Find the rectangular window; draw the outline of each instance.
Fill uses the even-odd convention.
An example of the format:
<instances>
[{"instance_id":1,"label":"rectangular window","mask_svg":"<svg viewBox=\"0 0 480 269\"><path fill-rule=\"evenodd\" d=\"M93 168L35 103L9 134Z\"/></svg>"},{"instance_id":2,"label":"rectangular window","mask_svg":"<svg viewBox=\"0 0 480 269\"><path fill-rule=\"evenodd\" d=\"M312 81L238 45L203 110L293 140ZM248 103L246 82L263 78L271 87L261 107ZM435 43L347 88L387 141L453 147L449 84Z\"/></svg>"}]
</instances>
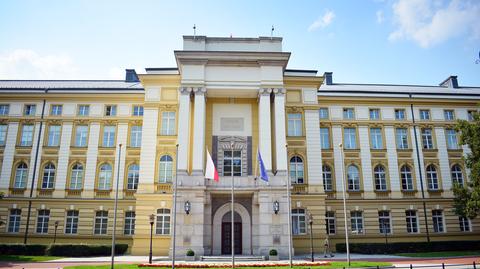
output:
<instances>
[{"instance_id":1,"label":"rectangular window","mask_svg":"<svg viewBox=\"0 0 480 269\"><path fill-rule=\"evenodd\" d=\"M321 148L324 149L330 149L330 132L328 127L321 127L320 130L320 136Z\"/></svg>"},{"instance_id":2,"label":"rectangular window","mask_svg":"<svg viewBox=\"0 0 480 269\"><path fill-rule=\"evenodd\" d=\"M397 149L407 149L409 148L408 141L407 128L396 128L396 141Z\"/></svg>"},{"instance_id":3,"label":"rectangular window","mask_svg":"<svg viewBox=\"0 0 480 269\"><path fill-rule=\"evenodd\" d=\"M135 227L135 212L131 211L129 211L125 213L125 220L124 231L124 235L134 235Z\"/></svg>"},{"instance_id":4,"label":"rectangular window","mask_svg":"<svg viewBox=\"0 0 480 269\"><path fill-rule=\"evenodd\" d=\"M378 212L379 218L379 230L381 234L390 234L391 232L391 227L390 212L388 211L380 211Z\"/></svg>"},{"instance_id":5,"label":"rectangular window","mask_svg":"<svg viewBox=\"0 0 480 269\"><path fill-rule=\"evenodd\" d=\"M406 219L407 233L418 233L418 225L417 212L414 210L407 210L406 213Z\"/></svg>"},{"instance_id":6,"label":"rectangular window","mask_svg":"<svg viewBox=\"0 0 480 269\"><path fill-rule=\"evenodd\" d=\"M457 137L457 132L453 129L446 129L447 145L448 149L458 149L459 147Z\"/></svg>"},{"instance_id":7,"label":"rectangular window","mask_svg":"<svg viewBox=\"0 0 480 269\"><path fill-rule=\"evenodd\" d=\"M114 147L115 145L115 138L116 126L104 126L103 135L103 141L102 146L105 147Z\"/></svg>"},{"instance_id":8,"label":"rectangular window","mask_svg":"<svg viewBox=\"0 0 480 269\"><path fill-rule=\"evenodd\" d=\"M77 234L78 230L79 212L80 211L74 210L71 210L67 211L67 212L65 228L65 234Z\"/></svg>"},{"instance_id":9,"label":"rectangular window","mask_svg":"<svg viewBox=\"0 0 480 269\"><path fill-rule=\"evenodd\" d=\"M329 112L328 108L320 108L319 111L319 115L320 119L329 119Z\"/></svg>"},{"instance_id":10,"label":"rectangular window","mask_svg":"<svg viewBox=\"0 0 480 269\"><path fill-rule=\"evenodd\" d=\"M89 105L79 105L78 110L78 111L77 115L80 116L89 116Z\"/></svg>"},{"instance_id":11,"label":"rectangular window","mask_svg":"<svg viewBox=\"0 0 480 269\"><path fill-rule=\"evenodd\" d=\"M455 117L454 110L444 110L444 117L446 121L451 121L455 120Z\"/></svg>"},{"instance_id":12,"label":"rectangular window","mask_svg":"<svg viewBox=\"0 0 480 269\"><path fill-rule=\"evenodd\" d=\"M156 234L161 234L165 235L166 234L170 234L170 218L171 218L169 209L159 209L157 210L156 223Z\"/></svg>"},{"instance_id":13,"label":"rectangular window","mask_svg":"<svg viewBox=\"0 0 480 269\"><path fill-rule=\"evenodd\" d=\"M395 109L395 119L398 120L405 120L406 116L406 114L405 109Z\"/></svg>"},{"instance_id":14,"label":"rectangular window","mask_svg":"<svg viewBox=\"0 0 480 269\"><path fill-rule=\"evenodd\" d=\"M49 128L48 135L48 139L47 146L52 147L54 147L59 146L60 142L61 125L50 125Z\"/></svg>"},{"instance_id":15,"label":"rectangular window","mask_svg":"<svg viewBox=\"0 0 480 269\"><path fill-rule=\"evenodd\" d=\"M116 116L117 106L115 105L109 105L105 106L105 116Z\"/></svg>"},{"instance_id":16,"label":"rectangular window","mask_svg":"<svg viewBox=\"0 0 480 269\"><path fill-rule=\"evenodd\" d=\"M343 111L343 119L354 119L355 115L354 110L353 108L344 108Z\"/></svg>"},{"instance_id":17,"label":"rectangular window","mask_svg":"<svg viewBox=\"0 0 480 269\"><path fill-rule=\"evenodd\" d=\"M357 148L356 139L356 128L344 128L344 148L347 149L355 149Z\"/></svg>"},{"instance_id":18,"label":"rectangular window","mask_svg":"<svg viewBox=\"0 0 480 269\"><path fill-rule=\"evenodd\" d=\"M428 110L422 110L418 111L420 112L420 119L423 120L429 120L430 118L430 111Z\"/></svg>"},{"instance_id":19,"label":"rectangular window","mask_svg":"<svg viewBox=\"0 0 480 269\"><path fill-rule=\"evenodd\" d=\"M9 220L8 225L8 232L11 233L18 233L20 228L21 218L21 210L19 209L11 209L10 212Z\"/></svg>"},{"instance_id":20,"label":"rectangular window","mask_svg":"<svg viewBox=\"0 0 480 269\"><path fill-rule=\"evenodd\" d=\"M9 105L7 104L0 104L0 114L1 116L8 115L9 113Z\"/></svg>"},{"instance_id":21,"label":"rectangular window","mask_svg":"<svg viewBox=\"0 0 480 269\"><path fill-rule=\"evenodd\" d=\"M435 233L439 233L444 232L444 227L443 214L442 210L432 210L432 218L434 231Z\"/></svg>"},{"instance_id":22,"label":"rectangular window","mask_svg":"<svg viewBox=\"0 0 480 269\"><path fill-rule=\"evenodd\" d=\"M87 146L88 134L88 126L84 125L78 125L77 127L76 125L75 140L75 146L78 147L85 147Z\"/></svg>"},{"instance_id":23,"label":"rectangular window","mask_svg":"<svg viewBox=\"0 0 480 269\"><path fill-rule=\"evenodd\" d=\"M288 136L302 136L303 131L302 130L302 114L300 113L290 113L287 115L288 119Z\"/></svg>"},{"instance_id":24,"label":"rectangular window","mask_svg":"<svg viewBox=\"0 0 480 269\"><path fill-rule=\"evenodd\" d=\"M478 112L474 110L469 110L467 113L467 117L468 121L473 121L474 117L474 113L475 114Z\"/></svg>"},{"instance_id":25,"label":"rectangular window","mask_svg":"<svg viewBox=\"0 0 480 269\"><path fill-rule=\"evenodd\" d=\"M63 106L61 105L52 105L51 108L50 115L55 116L61 116L62 114Z\"/></svg>"},{"instance_id":26,"label":"rectangular window","mask_svg":"<svg viewBox=\"0 0 480 269\"><path fill-rule=\"evenodd\" d=\"M36 111L36 105L35 105L29 104L31 105L25 105L24 108L24 116L34 116Z\"/></svg>"},{"instance_id":27,"label":"rectangular window","mask_svg":"<svg viewBox=\"0 0 480 269\"><path fill-rule=\"evenodd\" d=\"M306 234L306 220L305 209L292 209L292 216L291 214L292 220L292 233L295 235Z\"/></svg>"},{"instance_id":28,"label":"rectangular window","mask_svg":"<svg viewBox=\"0 0 480 269\"><path fill-rule=\"evenodd\" d=\"M233 166L233 170L234 176L241 176L242 174L242 160L241 151L237 150L233 150L233 157L232 155L232 151L230 150L226 150L225 152L224 150L223 171L223 175L226 176L231 176L232 168Z\"/></svg>"},{"instance_id":29,"label":"rectangular window","mask_svg":"<svg viewBox=\"0 0 480 269\"><path fill-rule=\"evenodd\" d=\"M361 211L352 211L351 214L351 232L354 234L362 234L363 232L363 215Z\"/></svg>"},{"instance_id":30,"label":"rectangular window","mask_svg":"<svg viewBox=\"0 0 480 269\"><path fill-rule=\"evenodd\" d=\"M371 148L374 149L382 149L383 147L383 139L382 132L381 128L370 128L370 138Z\"/></svg>"},{"instance_id":31,"label":"rectangular window","mask_svg":"<svg viewBox=\"0 0 480 269\"><path fill-rule=\"evenodd\" d=\"M434 148L433 143L432 129L428 128L423 128L421 132L422 138L423 149L432 149Z\"/></svg>"},{"instance_id":32,"label":"rectangular window","mask_svg":"<svg viewBox=\"0 0 480 269\"><path fill-rule=\"evenodd\" d=\"M130 142L130 146L133 147L141 147L142 135L142 126L133 126L131 127Z\"/></svg>"},{"instance_id":33,"label":"rectangular window","mask_svg":"<svg viewBox=\"0 0 480 269\"><path fill-rule=\"evenodd\" d=\"M369 110L370 120L379 120L380 118L380 110L378 109L371 109Z\"/></svg>"},{"instance_id":34,"label":"rectangular window","mask_svg":"<svg viewBox=\"0 0 480 269\"><path fill-rule=\"evenodd\" d=\"M465 232L470 232L471 230L470 224L470 220L468 218L464 217L459 217L459 219L460 231Z\"/></svg>"},{"instance_id":35,"label":"rectangular window","mask_svg":"<svg viewBox=\"0 0 480 269\"><path fill-rule=\"evenodd\" d=\"M97 211L95 217L94 230L94 234L99 235L105 235L107 234L108 220L108 211Z\"/></svg>"},{"instance_id":36,"label":"rectangular window","mask_svg":"<svg viewBox=\"0 0 480 269\"><path fill-rule=\"evenodd\" d=\"M8 127L6 124L1 124L0 127L0 146L5 146L6 142L7 131Z\"/></svg>"},{"instance_id":37,"label":"rectangular window","mask_svg":"<svg viewBox=\"0 0 480 269\"><path fill-rule=\"evenodd\" d=\"M38 213L37 222L36 233L39 233L44 234L48 233L48 227L50 215L50 210L39 210Z\"/></svg>"},{"instance_id":38,"label":"rectangular window","mask_svg":"<svg viewBox=\"0 0 480 269\"><path fill-rule=\"evenodd\" d=\"M176 113L173 111L168 111L166 112L162 112L162 118L161 135L165 135L167 136L171 135L175 135L176 131L175 133L176 126L175 128L175 119Z\"/></svg>"},{"instance_id":39,"label":"rectangular window","mask_svg":"<svg viewBox=\"0 0 480 269\"><path fill-rule=\"evenodd\" d=\"M327 234L332 235L334 235L336 232L336 226L335 213L332 211L327 211L326 214L326 226L327 224L326 231L327 229Z\"/></svg>"},{"instance_id":40,"label":"rectangular window","mask_svg":"<svg viewBox=\"0 0 480 269\"><path fill-rule=\"evenodd\" d=\"M144 112L144 110L143 106L141 106L135 105L137 106L133 106L133 116L143 116Z\"/></svg>"},{"instance_id":41,"label":"rectangular window","mask_svg":"<svg viewBox=\"0 0 480 269\"><path fill-rule=\"evenodd\" d=\"M32 125L23 125L22 130L20 142L20 146L32 146L33 136L33 132L34 126Z\"/></svg>"}]
</instances>

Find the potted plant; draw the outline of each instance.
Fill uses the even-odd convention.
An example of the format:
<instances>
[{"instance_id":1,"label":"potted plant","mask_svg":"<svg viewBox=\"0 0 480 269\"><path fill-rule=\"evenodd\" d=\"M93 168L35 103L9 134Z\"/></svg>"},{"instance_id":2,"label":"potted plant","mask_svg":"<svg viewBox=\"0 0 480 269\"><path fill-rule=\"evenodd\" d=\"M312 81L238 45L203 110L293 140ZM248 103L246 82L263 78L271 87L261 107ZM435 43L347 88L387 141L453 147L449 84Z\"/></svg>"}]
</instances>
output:
<instances>
[{"instance_id":1,"label":"potted plant","mask_svg":"<svg viewBox=\"0 0 480 269\"><path fill-rule=\"evenodd\" d=\"M188 249L186 252L185 261L195 261L195 253L192 249Z\"/></svg>"},{"instance_id":2,"label":"potted plant","mask_svg":"<svg viewBox=\"0 0 480 269\"><path fill-rule=\"evenodd\" d=\"M279 259L278 253L276 249L271 249L269 252L269 260L272 261L278 261Z\"/></svg>"}]
</instances>

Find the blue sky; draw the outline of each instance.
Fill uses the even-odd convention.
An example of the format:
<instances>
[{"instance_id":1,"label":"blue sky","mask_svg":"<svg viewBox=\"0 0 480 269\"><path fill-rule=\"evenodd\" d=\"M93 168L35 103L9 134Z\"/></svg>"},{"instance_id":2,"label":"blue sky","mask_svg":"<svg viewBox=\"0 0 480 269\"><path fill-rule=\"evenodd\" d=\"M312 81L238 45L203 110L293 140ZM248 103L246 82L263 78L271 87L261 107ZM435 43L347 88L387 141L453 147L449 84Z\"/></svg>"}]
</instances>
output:
<instances>
[{"instance_id":1,"label":"blue sky","mask_svg":"<svg viewBox=\"0 0 480 269\"><path fill-rule=\"evenodd\" d=\"M450 75L458 75L460 85L480 86L480 64L475 64L480 50L480 0L435 0L285 1L262 0L242 1L107 1L62 1L42 1L2 0L0 4L0 79L123 79L125 68L164 67L175 66L173 50L182 48L182 35L193 34L192 26L196 23L198 35L246 37L269 36L271 25L275 26L274 35L284 37L284 50L292 52L288 68L315 69L321 73L332 70L335 82L366 83L424 84L437 84Z\"/></svg>"}]
</instances>

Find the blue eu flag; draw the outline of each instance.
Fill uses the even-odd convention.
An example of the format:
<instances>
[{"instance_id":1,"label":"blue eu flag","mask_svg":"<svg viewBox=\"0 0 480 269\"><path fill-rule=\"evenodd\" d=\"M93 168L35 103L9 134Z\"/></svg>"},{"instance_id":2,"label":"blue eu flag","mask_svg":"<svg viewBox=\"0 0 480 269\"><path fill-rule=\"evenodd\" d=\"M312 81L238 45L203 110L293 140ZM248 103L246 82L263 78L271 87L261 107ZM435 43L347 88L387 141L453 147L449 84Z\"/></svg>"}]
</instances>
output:
<instances>
[{"instance_id":1,"label":"blue eu flag","mask_svg":"<svg viewBox=\"0 0 480 269\"><path fill-rule=\"evenodd\" d=\"M263 161L259 149L258 152L258 156L260 171L260 178L263 180L268 182L268 175Z\"/></svg>"}]
</instances>

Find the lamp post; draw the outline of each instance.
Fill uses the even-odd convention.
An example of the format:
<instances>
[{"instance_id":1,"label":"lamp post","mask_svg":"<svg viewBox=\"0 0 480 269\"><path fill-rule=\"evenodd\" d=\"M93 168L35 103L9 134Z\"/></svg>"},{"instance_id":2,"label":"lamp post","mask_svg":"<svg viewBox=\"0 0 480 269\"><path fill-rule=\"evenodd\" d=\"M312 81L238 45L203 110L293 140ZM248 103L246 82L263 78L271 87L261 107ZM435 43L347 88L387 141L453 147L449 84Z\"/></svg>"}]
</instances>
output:
<instances>
[{"instance_id":1,"label":"lamp post","mask_svg":"<svg viewBox=\"0 0 480 269\"><path fill-rule=\"evenodd\" d=\"M389 225L387 225L387 220L383 219L382 218L380 224L381 226L383 234L384 232L385 240L385 254L389 253L388 252L388 230Z\"/></svg>"},{"instance_id":2,"label":"lamp post","mask_svg":"<svg viewBox=\"0 0 480 269\"><path fill-rule=\"evenodd\" d=\"M310 229L310 240L311 256L311 262L314 262L314 255L313 238L313 217L311 213L308 214Z\"/></svg>"},{"instance_id":3,"label":"lamp post","mask_svg":"<svg viewBox=\"0 0 480 269\"><path fill-rule=\"evenodd\" d=\"M346 250L347 254L347 262L350 267L350 253L349 248L348 227L347 219L346 200L346 186L344 168L345 164L344 163L344 153L343 144L341 143L340 142L339 147L341 152L341 156L342 166L341 164L342 170L342 184L343 204L344 217L345 233Z\"/></svg>"},{"instance_id":4,"label":"lamp post","mask_svg":"<svg viewBox=\"0 0 480 269\"><path fill-rule=\"evenodd\" d=\"M155 215L153 214L151 214L149 218L150 224L150 241L149 258L149 264L152 264L152 246L153 230L153 226L155 218Z\"/></svg>"},{"instance_id":5,"label":"lamp post","mask_svg":"<svg viewBox=\"0 0 480 269\"><path fill-rule=\"evenodd\" d=\"M59 221L57 221L59 220L55 221L54 226L55 224L54 228L55 226L54 233L54 237L53 244L57 243L56 242L57 228L58 230Z\"/></svg>"}]
</instances>

